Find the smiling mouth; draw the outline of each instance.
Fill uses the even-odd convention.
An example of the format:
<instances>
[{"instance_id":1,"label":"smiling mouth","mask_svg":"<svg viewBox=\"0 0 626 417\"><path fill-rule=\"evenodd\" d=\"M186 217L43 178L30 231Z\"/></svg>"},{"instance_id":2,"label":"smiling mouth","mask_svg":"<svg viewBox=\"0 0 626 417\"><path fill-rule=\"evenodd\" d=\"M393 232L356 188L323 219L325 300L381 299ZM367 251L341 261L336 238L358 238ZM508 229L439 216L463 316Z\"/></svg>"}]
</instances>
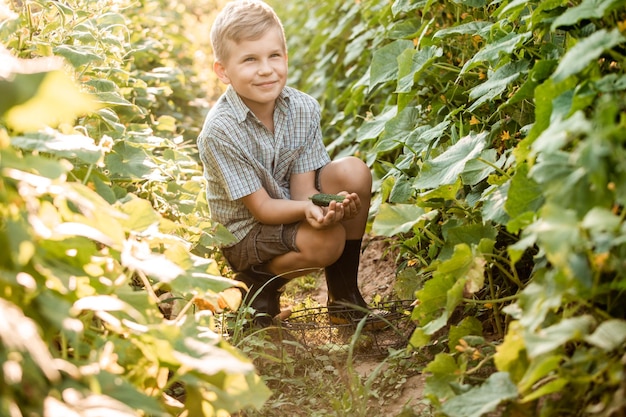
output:
<instances>
[{"instance_id":1,"label":"smiling mouth","mask_svg":"<svg viewBox=\"0 0 626 417\"><path fill-rule=\"evenodd\" d=\"M278 82L276 81L268 81L270 82L265 82L257 84L256 85L256 86L261 87L267 87L275 85Z\"/></svg>"}]
</instances>

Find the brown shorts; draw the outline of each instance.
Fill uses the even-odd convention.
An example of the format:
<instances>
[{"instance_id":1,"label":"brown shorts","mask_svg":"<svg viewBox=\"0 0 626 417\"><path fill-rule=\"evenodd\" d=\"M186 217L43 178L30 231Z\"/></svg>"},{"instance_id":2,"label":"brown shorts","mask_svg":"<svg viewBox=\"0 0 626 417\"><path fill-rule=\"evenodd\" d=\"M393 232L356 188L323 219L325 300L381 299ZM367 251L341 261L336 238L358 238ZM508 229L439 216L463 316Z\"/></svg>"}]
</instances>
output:
<instances>
[{"instance_id":1,"label":"brown shorts","mask_svg":"<svg viewBox=\"0 0 626 417\"><path fill-rule=\"evenodd\" d=\"M234 271L244 271L255 265L263 264L280 255L293 251L297 252L299 251L296 245L296 234L300 223L293 223L284 225L272 225L256 224L252 230L239 242L232 246L228 247L222 248L222 253Z\"/></svg>"},{"instance_id":2,"label":"brown shorts","mask_svg":"<svg viewBox=\"0 0 626 417\"><path fill-rule=\"evenodd\" d=\"M257 223L249 233L239 242L232 246L228 247L222 248L222 253L234 271L244 271L255 265L263 264L278 256L292 251L299 252L296 243L296 234L300 223L295 223L283 225L266 225ZM320 173L323 167L316 170L315 175L315 186L317 190L321 192Z\"/></svg>"}]
</instances>

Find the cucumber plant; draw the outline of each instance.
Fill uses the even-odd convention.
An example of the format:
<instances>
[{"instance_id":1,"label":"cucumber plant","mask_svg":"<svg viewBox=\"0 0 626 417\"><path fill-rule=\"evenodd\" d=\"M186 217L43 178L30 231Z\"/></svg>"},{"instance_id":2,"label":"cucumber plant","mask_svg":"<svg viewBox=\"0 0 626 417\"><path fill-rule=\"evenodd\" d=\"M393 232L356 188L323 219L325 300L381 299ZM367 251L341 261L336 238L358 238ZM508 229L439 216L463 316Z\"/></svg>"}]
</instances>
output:
<instances>
[{"instance_id":1,"label":"cucumber plant","mask_svg":"<svg viewBox=\"0 0 626 417\"><path fill-rule=\"evenodd\" d=\"M358 155L370 165L376 179L371 232L392 238L403 252L398 278L418 303L413 313L417 328L411 341L413 349L442 348L426 369L429 374L425 394L435 409L448 416L479 416L499 406L516 415L605 415L624 410L623 391L626 326L624 306L624 194L623 145L626 139L626 74L626 6L617 0L542 1L530 0L367 1L347 2L328 0L305 11L292 2L282 8L288 34L292 83L321 100L325 141L334 156Z\"/></svg>"}]
</instances>

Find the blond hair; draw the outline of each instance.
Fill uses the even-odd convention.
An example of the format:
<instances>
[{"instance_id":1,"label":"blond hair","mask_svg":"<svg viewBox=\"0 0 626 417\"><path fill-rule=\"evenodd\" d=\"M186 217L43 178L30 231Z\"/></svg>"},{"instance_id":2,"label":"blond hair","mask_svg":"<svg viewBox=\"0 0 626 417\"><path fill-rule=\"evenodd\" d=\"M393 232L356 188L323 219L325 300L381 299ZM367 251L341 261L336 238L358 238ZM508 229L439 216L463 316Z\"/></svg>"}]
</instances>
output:
<instances>
[{"instance_id":1,"label":"blond hair","mask_svg":"<svg viewBox=\"0 0 626 417\"><path fill-rule=\"evenodd\" d=\"M279 18L271 7L263 1L257 0L236 0L228 3L217 16L211 29L210 37L215 59L216 61L223 62L228 59L228 41L238 43L244 40L256 40L263 36L266 32L272 28L279 28L282 37L285 53L287 49L283 26Z\"/></svg>"}]
</instances>

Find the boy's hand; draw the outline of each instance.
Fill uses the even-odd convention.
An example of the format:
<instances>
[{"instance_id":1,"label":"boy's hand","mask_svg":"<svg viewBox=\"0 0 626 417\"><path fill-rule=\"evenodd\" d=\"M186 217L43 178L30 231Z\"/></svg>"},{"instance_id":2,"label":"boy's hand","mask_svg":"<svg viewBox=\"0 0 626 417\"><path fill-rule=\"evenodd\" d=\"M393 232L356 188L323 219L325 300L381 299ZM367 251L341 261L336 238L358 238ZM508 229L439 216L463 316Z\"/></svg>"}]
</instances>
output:
<instances>
[{"instance_id":1,"label":"boy's hand","mask_svg":"<svg viewBox=\"0 0 626 417\"><path fill-rule=\"evenodd\" d=\"M328 207L321 207L312 203L308 205L305 211L306 221L313 227L317 229L322 229L339 222L344 218L344 209L342 204L332 201Z\"/></svg>"},{"instance_id":2,"label":"boy's hand","mask_svg":"<svg viewBox=\"0 0 626 417\"><path fill-rule=\"evenodd\" d=\"M305 213L307 222L312 226L319 229L324 228L342 221L343 220L348 220L355 217L358 213L361 207L360 199L356 193L340 192L339 195L346 196L342 204L335 201L331 201L328 207L322 207L312 204L308 206Z\"/></svg>"},{"instance_id":3,"label":"boy's hand","mask_svg":"<svg viewBox=\"0 0 626 417\"><path fill-rule=\"evenodd\" d=\"M343 216L343 220L348 220L353 218L357 216L360 211L361 207L361 202L358 194L354 193L348 193L344 191L344 192L337 193L346 197L342 204L344 213Z\"/></svg>"}]
</instances>

